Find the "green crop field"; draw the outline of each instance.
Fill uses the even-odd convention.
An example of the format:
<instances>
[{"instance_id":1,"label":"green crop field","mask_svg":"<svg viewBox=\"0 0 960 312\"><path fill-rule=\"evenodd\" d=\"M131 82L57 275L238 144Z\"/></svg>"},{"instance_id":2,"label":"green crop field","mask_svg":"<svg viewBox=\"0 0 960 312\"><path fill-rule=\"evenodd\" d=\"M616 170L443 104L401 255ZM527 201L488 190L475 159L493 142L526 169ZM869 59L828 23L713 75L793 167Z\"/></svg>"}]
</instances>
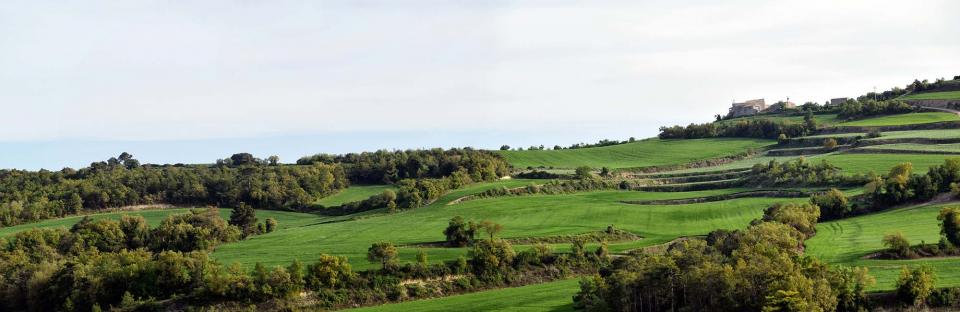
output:
<instances>
[{"instance_id":1,"label":"green crop field","mask_svg":"<svg viewBox=\"0 0 960 312\"><path fill-rule=\"evenodd\" d=\"M925 144L903 143L897 144L876 145L861 147L864 149L878 149L891 150L914 151L944 152L960 152L960 144ZM956 155L955 157L960 157L960 155Z\"/></svg>"},{"instance_id":2,"label":"green crop field","mask_svg":"<svg viewBox=\"0 0 960 312\"><path fill-rule=\"evenodd\" d=\"M740 228L762 215L763 209L774 202L787 201L803 201L807 199L747 198L718 202L684 205L639 205L619 203L623 200L685 198L736 192L741 189L713 190L709 191L666 193L623 191L606 191L571 194L492 198L469 201L454 205L446 205L450 200L499 185L515 186L526 185L529 181L500 182L477 185L451 193L432 205L399 213L345 221L286 229L218 247L213 256L224 263L239 262L246 266L259 262L271 265L284 265L295 259L311 261L321 253L347 256L356 270L376 267L365 260L366 249L374 242L386 239L398 244L409 244L440 241L444 239L442 232L450 218L459 215L469 220L490 220L504 225L503 237L510 238L582 233L601 230L612 224L618 227L645 236L643 240L610 245L613 252L666 242L679 236L700 235L719 228ZM426 249L431 260L450 260L464 254L465 249L447 248ZM400 248L400 262L411 262L415 259L416 248ZM558 246L559 251L567 246Z\"/></svg>"},{"instance_id":3,"label":"green crop field","mask_svg":"<svg viewBox=\"0 0 960 312\"><path fill-rule=\"evenodd\" d=\"M352 310L359 312L392 311L418 311L423 312L440 311L573 311L572 298L579 289L579 279L565 280L513 288L497 289L474 293L441 298L421 300L356 309Z\"/></svg>"},{"instance_id":4,"label":"green crop field","mask_svg":"<svg viewBox=\"0 0 960 312\"><path fill-rule=\"evenodd\" d=\"M320 199L317 204L327 207L333 207L352 202L360 201L368 198L371 196L382 193L385 189L395 189L395 187L391 185L351 185L351 186L343 190L336 194Z\"/></svg>"},{"instance_id":5,"label":"green crop field","mask_svg":"<svg viewBox=\"0 0 960 312\"><path fill-rule=\"evenodd\" d=\"M922 112L920 113L916 113L893 115L872 118L840 123L839 126L892 126L897 125L920 124L960 120L960 116L954 113L938 112Z\"/></svg>"},{"instance_id":6,"label":"green crop field","mask_svg":"<svg viewBox=\"0 0 960 312\"><path fill-rule=\"evenodd\" d=\"M731 123L743 120L752 119L758 119L769 120L777 122L802 123L804 122L804 116L802 115L791 116L773 115L761 115L757 116L743 117L729 119L717 122L718 124ZM824 125L828 126L837 124L843 121L837 118L837 114L819 114L813 116L818 125Z\"/></svg>"},{"instance_id":7,"label":"green crop field","mask_svg":"<svg viewBox=\"0 0 960 312\"><path fill-rule=\"evenodd\" d=\"M556 150L497 151L502 155L514 166L518 168L536 167L573 168L580 166L619 168L639 167L687 163L698 160L719 157L741 153L751 148L758 149L776 142L772 140L741 138L717 138L713 139L672 140L650 139L632 143L601 147L576 149Z\"/></svg>"},{"instance_id":8,"label":"green crop field","mask_svg":"<svg viewBox=\"0 0 960 312\"><path fill-rule=\"evenodd\" d=\"M903 139L906 138L920 138L945 139L960 138L960 129L942 129L940 130L919 130L897 131L882 132L880 138L870 138L865 140ZM843 137L850 137L861 136L866 137L867 133L841 133L837 134L828 134L808 136L801 138L817 138L832 137L836 138Z\"/></svg>"},{"instance_id":9,"label":"green crop field","mask_svg":"<svg viewBox=\"0 0 960 312\"><path fill-rule=\"evenodd\" d=\"M900 163L909 162L913 165L913 173L925 173L929 167L936 165L943 164L945 159L959 157L955 155L917 154L830 154L814 159L825 159L830 163L841 168L844 174L850 174L867 173L872 171L878 174L887 174L892 167Z\"/></svg>"},{"instance_id":10,"label":"green crop field","mask_svg":"<svg viewBox=\"0 0 960 312\"><path fill-rule=\"evenodd\" d=\"M272 217L278 221L279 229L289 228L308 225L323 221L321 217L311 214L291 212L267 210L257 210L257 217L261 222L267 218ZM189 212L190 208L173 208L169 209L158 209L102 213L89 215L93 220L108 218L119 220L122 215L139 215L144 217L151 226L156 226L165 218L169 215L179 213L185 213ZM84 216L73 216L64 218L47 220L35 223L31 223L8 227L0 228L0 236L5 236L28 229L35 228L43 228L60 227L69 228L82 219ZM223 218L229 219L231 209L227 208L223 208L218 211Z\"/></svg>"},{"instance_id":11,"label":"green crop field","mask_svg":"<svg viewBox=\"0 0 960 312\"><path fill-rule=\"evenodd\" d=\"M904 96L899 99L906 100L947 100L960 99L960 91L947 91L945 92L938 92L922 93L912 94Z\"/></svg>"},{"instance_id":12,"label":"green crop field","mask_svg":"<svg viewBox=\"0 0 960 312\"><path fill-rule=\"evenodd\" d=\"M940 237L937 216L941 208L951 204L941 205L919 206L897 209L835 221L821 223L817 225L817 234L806 243L808 255L814 255L832 264L839 264L868 267L871 274L878 280L874 290L891 290L902 266L929 265L936 271L938 277L937 286L941 287L952 286L960 286L960 270L955 269L960 266L960 258L946 258L907 260L864 260L863 256L880 251L884 248L881 242L882 236L899 231L903 233L913 244L938 242Z\"/></svg>"}]
</instances>

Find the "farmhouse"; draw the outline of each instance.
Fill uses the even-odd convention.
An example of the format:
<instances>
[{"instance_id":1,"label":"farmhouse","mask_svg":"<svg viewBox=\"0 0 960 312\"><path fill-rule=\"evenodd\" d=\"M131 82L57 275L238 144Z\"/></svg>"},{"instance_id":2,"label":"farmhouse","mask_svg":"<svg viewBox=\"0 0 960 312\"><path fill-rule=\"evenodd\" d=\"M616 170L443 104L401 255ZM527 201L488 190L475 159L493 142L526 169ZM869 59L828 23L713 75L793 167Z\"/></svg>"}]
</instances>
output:
<instances>
[{"instance_id":1,"label":"farmhouse","mask_svg":"<svg viewBox=\"0 0 960 312\"><path fill-rule=\"evenodd\" d=\"M844 97L840 98L836 98L830 99L828 106L838 106L844 103L849 100L848 98Z\"/></svg>"},{"instance_id":2,"label":"farmhouse","mask_svg":"<svg viewBox=\"0 0 960 312\"><path fill-rule=\"evenodd\" d=\"M729 111L728 117L738 117L743 116L754 115L767 109L764 99L753 99L755 100L750 100L740 103L733 103Z\"/></svg>"}]
</instances>

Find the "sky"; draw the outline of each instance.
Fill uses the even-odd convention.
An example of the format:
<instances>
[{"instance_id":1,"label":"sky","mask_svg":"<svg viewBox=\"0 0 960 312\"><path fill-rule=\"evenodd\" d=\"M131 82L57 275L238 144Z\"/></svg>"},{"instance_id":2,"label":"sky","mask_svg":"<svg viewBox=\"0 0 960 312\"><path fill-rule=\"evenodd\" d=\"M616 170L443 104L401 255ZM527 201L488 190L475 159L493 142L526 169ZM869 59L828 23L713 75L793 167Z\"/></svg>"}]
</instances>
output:
<instances>
[{"instance_id":1,"label":"sky","mask_svg":"<svg viewBox=\"0 0 960 312\"><path fill-rule=\"evenodd\" d=\"M145 163L208 163L236 152L250 152L260 157L278 155L285 163L310 154L356 152L367 150L471 146L479 148L561 144L656 136L659 126L711 121L713 114L725 113L731 102L762 97L769 103L787 99L799 103L848 96L905 85L914 79L960 76L960 1L510 1L11 1L0 5L0 168L53 169L84 166L127 151Z\"/></svg>"}]
</instances>

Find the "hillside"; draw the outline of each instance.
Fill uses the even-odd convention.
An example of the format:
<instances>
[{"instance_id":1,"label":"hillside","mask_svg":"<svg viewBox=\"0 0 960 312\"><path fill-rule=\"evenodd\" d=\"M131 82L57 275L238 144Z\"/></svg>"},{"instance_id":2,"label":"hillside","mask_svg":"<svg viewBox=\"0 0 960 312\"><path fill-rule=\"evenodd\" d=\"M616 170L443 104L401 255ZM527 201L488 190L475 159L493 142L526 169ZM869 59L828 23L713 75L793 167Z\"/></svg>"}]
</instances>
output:
<instances>
[{"instance_id":1,"label":"hillside","mask_svg":"<svg viewBox=\"0 0 960 312\"><path fill-rule=\"evenodd\" d=\"M618 168L629 168L683 164L699 160L715 158L743 153L749 149L760 149L773 143L773 140L733 138L721 139L683 140L671 140L649 139L637 142L601 147L555 150L498 151L502 155L516 168L560 168L571 169L581 166L587 166L595 168L606 167L613 169Z\"/></svg>"},{"instance_id":2,"label":"hillside","mask_svg":"<svg viewBox=\"0 0 960 312\"><path fill-rule=\"evenodd\" d=\"M367 311L485 309L569 310L574 306L571 297L581 289L579 277L595 275L600 270L630 272L647 257L689 265L680 255L702 255L702 261L731 261L704 265L728 265L757 258L733 260L741 253L713 253L726 247L753 253L747 246L765 244L797 235L784 229L807 230L805 225L771 215L776 209L805 209L812 198L834 188L857 209L838 213L828 206L818 207L820 221L809 237L797 240L807 247L800 251L766 244L777 254L814 256L832 265L866 267L878 283L864 287L874 292L892 291L901 267L929 266L938 277L937 287L960 287L956 258L904 260L865 260L864 256L886 250L879 240L897 230L916 243L939 241L941 231L936 217L941 208L960 204L923 205L918 183L930 168L941 168L947 159L960 157L960 127L954 114L917 112L904 114L889 114L823 124L805 135L778 140L750 138L650 139L610 146L560 150L387 152L337 157L354 163L343 167L326 155L306 156L299 165L270 165L259 162L221 167L190 167L216 183L216 169L241 179L251 172L287 174L275 186L236 186L250 195L227 194L233 198L260 197L287 183L276 199L296 190L291 179L302 173L299 184L310 187L324 176L310 170L339 175L340 179L382 180L401 175L422 175L383 185L352 183L350 187L325 188L310 205L275 207L279 209L296 208L304 212L253 209L258 224L269 218L279 222L269 231L246 228L248 235L214 244L202 253L209 265L240 274L281 274L282 270L296 270L294 264L327 265L326 270L349 270L350 286L310 286L312 291L354 292L383 291L376 299L350 299L351 304L316 297L312 307L335 308L375 305ZM68 216L0 228L0 237L20 243L29 229L47 229L69 238L93 231L74 227L83 217ZM119 220L122 215L143 215L147 227L157 227L166 217L189 211L185 208L130 211L99 211L92 207L85 211L99 228L110 228L109 220ZM530 167L564 171L581 166L616 168L607 176L594 175L540 179L511 179L507 177ZM501 278L481 277L482 259L475 257L483 244L503 244L496 259L511 259L494 266ZM123 177L138 174L159 174L167 170L186 175L182 168L115 168L95 174ZM473 234L473 241L462 246L452 245L448 231L458 217ZM187 231L181 237L210 234L206 221L166 228ZM865 188L877 174L884 185L905 180L903 197L886 196L897 187ZM950 198L943 183L960 182L960 171L946 175L957 180L938 180L938 198ZM884 177L903 162L912 165L905 179ZM371 254L381 244L389 244L389 266ZM222 222L244 222L228 208L218 210ZM801 264L792 256L779 258L778 268ZM306 303L289 297L277 299L298 306ZM748 268L738 268L725 278L735 278ZM664 253L671 248L691 248L682 253ZM829 138L838 141L837 147L823 147ZM757 235L761 241L736 243ZM405 296L405 300L390 299L390 293ZM6 220L29 219L22 213ZM468 160L472 155L485 161L481 164ZM759 262L751 265L767 275ZM163 248L159 240L148 247ZM688 267L677 274L697 271ZM699 250L698 244L715 244ZM792 210L801 217L809 212ZM697 166L679 166L700 161ZM104 238L89 236L95 242Z\"/></svg>"}]
</instances>

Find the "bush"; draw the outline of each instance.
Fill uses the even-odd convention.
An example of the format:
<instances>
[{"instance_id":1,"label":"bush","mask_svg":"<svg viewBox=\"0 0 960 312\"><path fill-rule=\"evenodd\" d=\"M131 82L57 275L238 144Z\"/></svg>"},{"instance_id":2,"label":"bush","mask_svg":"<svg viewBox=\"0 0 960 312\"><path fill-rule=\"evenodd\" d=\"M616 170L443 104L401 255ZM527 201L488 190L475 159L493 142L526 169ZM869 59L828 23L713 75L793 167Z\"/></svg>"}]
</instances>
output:
<instances>
[{"instance_id":1,"label":"bush","mask_svg":"<svg viewBox=\"0 0 960 312\"><path fill-rule=\"evenodd\" d=\"M898 232L894 233L885 235L882 241L883 245L888 248L888 251L901 258L908 258L912 256L911 246L908 240L904 237L902 233Z\"/></svg>"},{"instance_id":2,"label":"bush","mask_svg":"<svg viewBox=\"0 0 960 312\"><path fill-rule=\"evenodd\" d=\"M932 294L936 278L930 267L923 266L912 269L905 267L902 269L899 277L896 282L896 292L898 300L902 303L912 306L918 306L923 305L928 297Z\"/></svg>"},{"instance_id":3,"label":"bush","mask_svg":"<svg viewBox=\"0 0 960 312\"><path fill-rule=\"evenodd\" d=\"M838 144L835 138L829 138L824 141L823 148L827 150L832 150L836 148L837 148Z\"/></svg>"},{"instance_id":4,"label":"bush","mask_svg":"<svg viewBox=\"0 0 960 312\"><path fill-rule=\"evenodd\" d=\"M832 220L841 218L847 215L851 211L851 207L847 198L843 193L835 188L833 188L826 192L812 195L810 201L811 203L820 207L821 213L824 220Z\"/></svg>"}]
</instances>

